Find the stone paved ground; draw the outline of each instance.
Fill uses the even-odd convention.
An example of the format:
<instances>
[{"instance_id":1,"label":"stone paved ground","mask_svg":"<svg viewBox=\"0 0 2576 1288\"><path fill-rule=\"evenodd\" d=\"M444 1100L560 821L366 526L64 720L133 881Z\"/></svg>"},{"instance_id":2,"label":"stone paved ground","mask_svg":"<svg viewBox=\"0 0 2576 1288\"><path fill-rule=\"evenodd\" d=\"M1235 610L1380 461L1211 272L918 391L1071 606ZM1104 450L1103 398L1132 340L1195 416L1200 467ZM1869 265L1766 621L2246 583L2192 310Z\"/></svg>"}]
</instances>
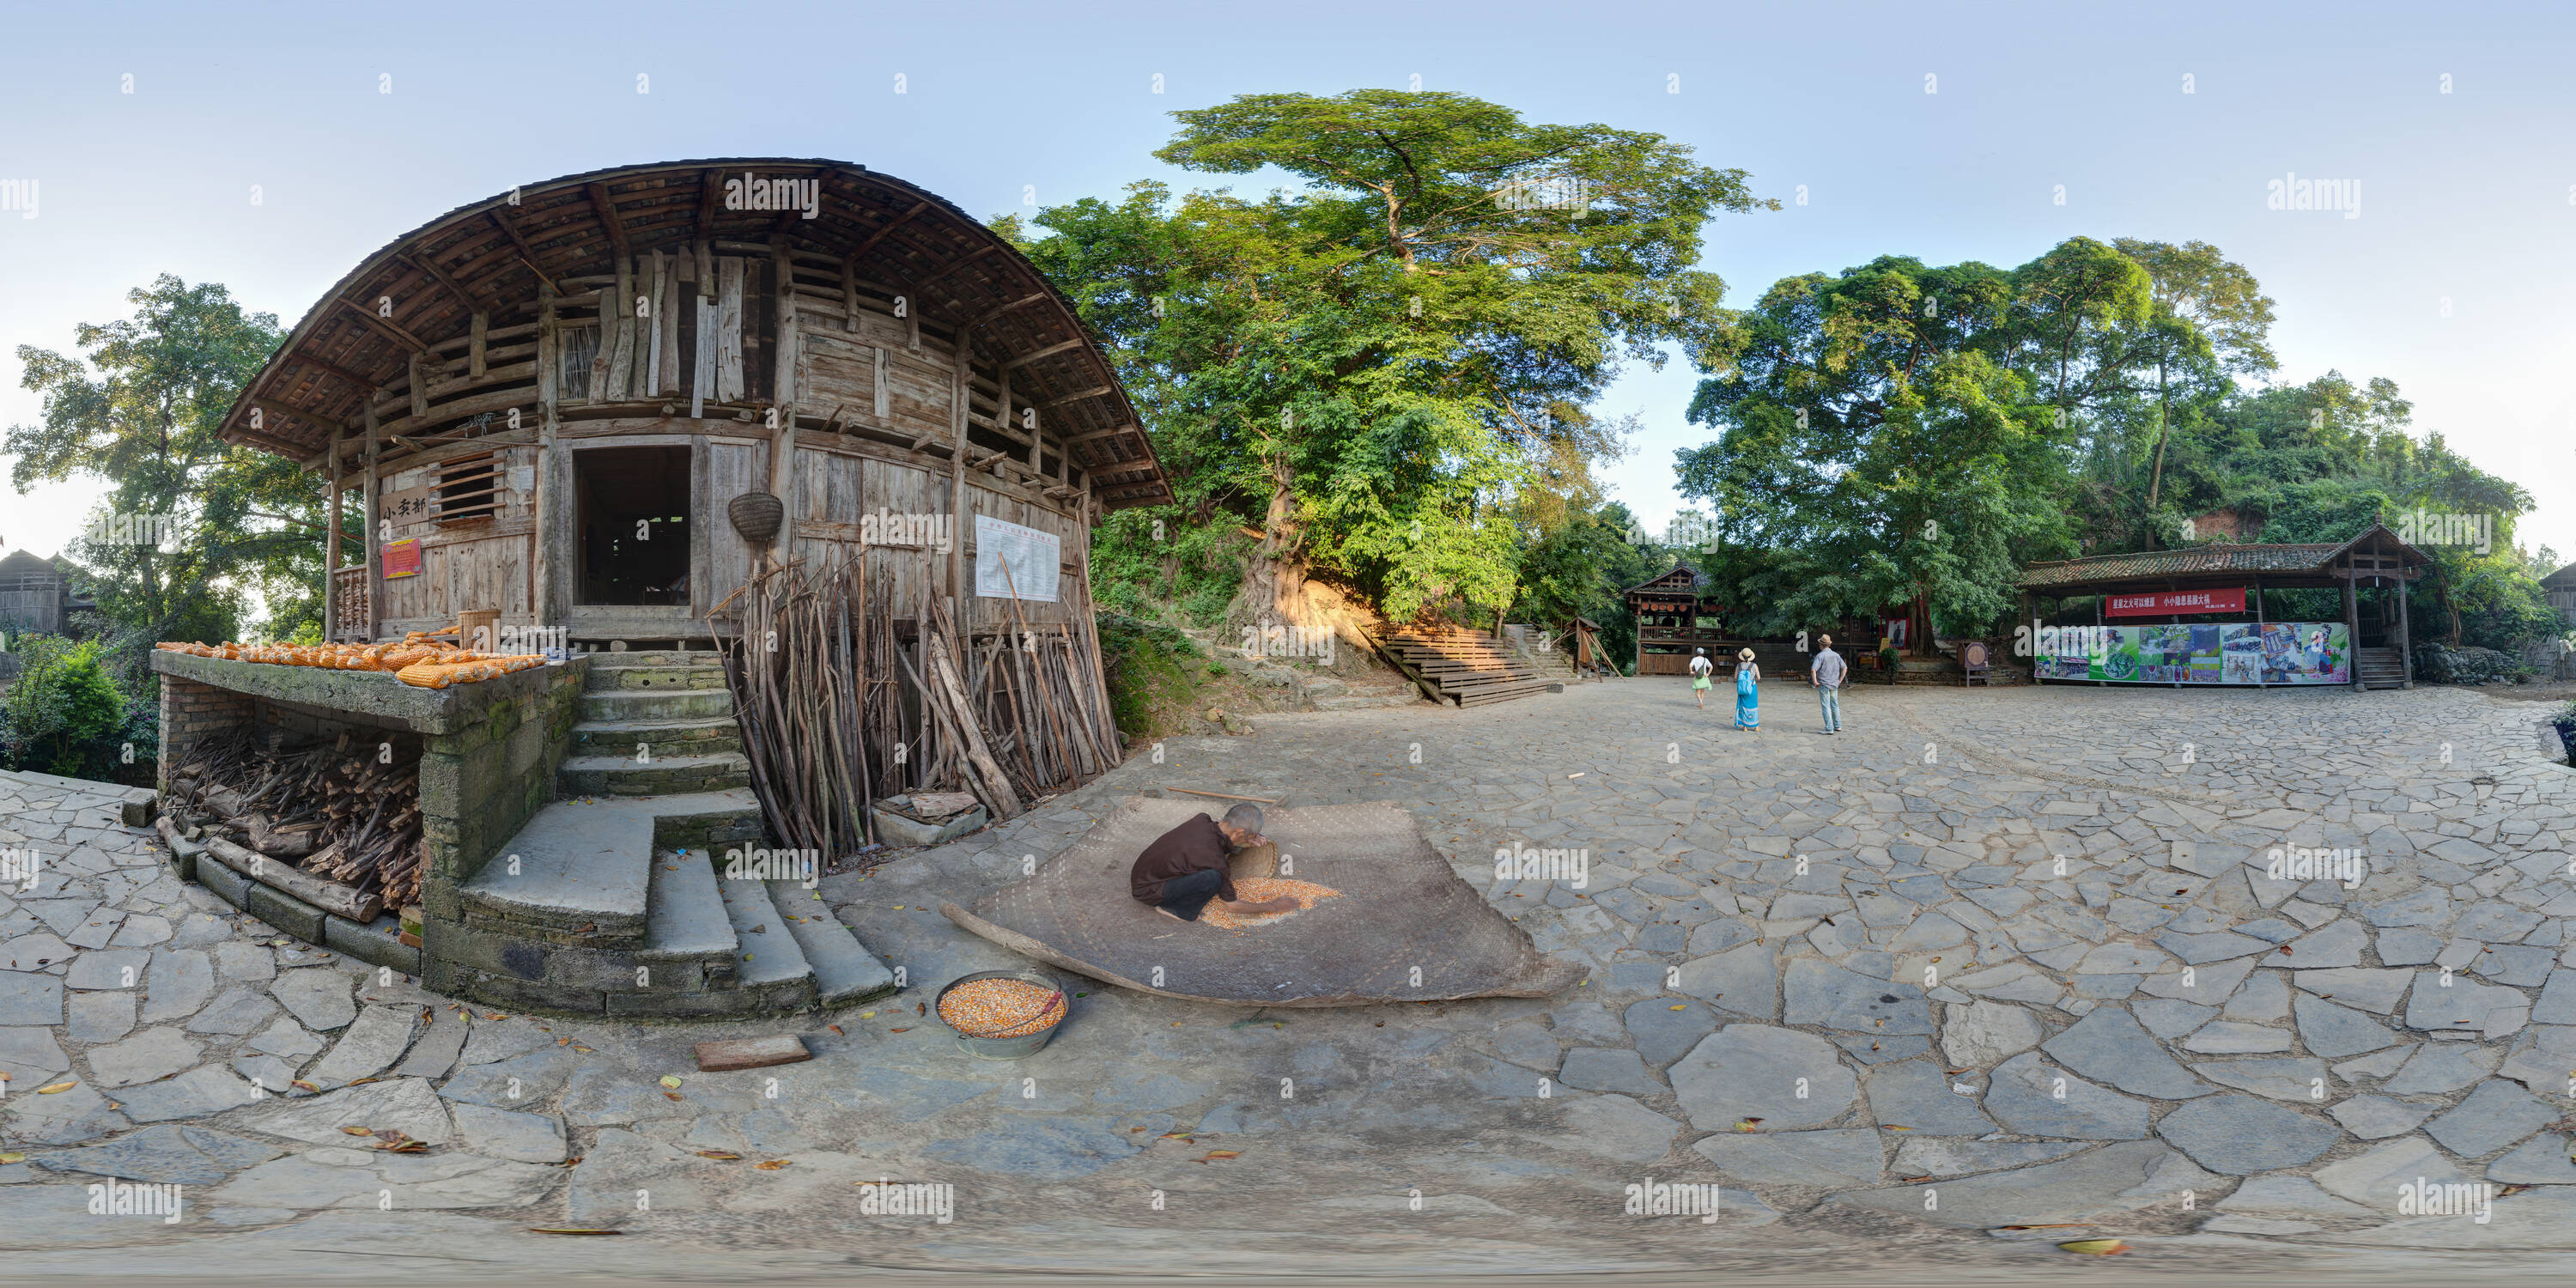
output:
<instances>
[{"instance_id":1,"label":"stone paved ground","mask_svg":"<svg viewBox=\"0 0 2576 1288\"><path fill-rule=\"evenodd\" d=\"M776 1028L539 1021L451 1003L287 940L168 875L156 845L105 802L0 776L0 841L43 853L37 886L0 895L0 1152L0 1238L13 1272L242 1274L704 1272L792 1278L883 1266L1398 1273L1640 1269L1866 1275L1896 1264L2021 1275L2070 1260L2053 1243L2095 1232L2131 1240L2129 1264L2368 1277L2567 1269L2576 1223L2567 1118L2576 1083L2576 774L2535 749L2541 708L2469 693L1855 690L1840 738L1817 735L1804 686L1769 685L1765 731L1743 735L1671 680L1625 680L1468 712L1413 708L1262 718L1254 736L1176 740L1014 823L816 892L916 986L870 1007L796 1022L818 1058L776 1070L697 1075L691 1042ZM938 916L1080 835L1123 794L1170 785L1315 803L1395 801L1547 950L1591 963L1591 979L1567 997L1258 1014L1092 988L1048 1050L1016 1065L967 1060L917 1008L941 981L1016 960ZM87 1187L106 1176L183 1185L182 1221L86 1215ZM955 1222L859 1214L857 1181L953 1183ZM1627 1185L1720 1184L1717 1220L1623 1215ZM1583 850L1586 882L1493 879L1496 849ZM2489 1217L2401 1212L2416 1181L2496 1184ZM2357 853L2353 883L2268 876L2272 849ZM435 1147L411 1156L368 1150L345 1126L400 1130ZM552 1224L622 1227L624 1238L572 1241L524 1232Z\"/></svg>"}]
</instances>

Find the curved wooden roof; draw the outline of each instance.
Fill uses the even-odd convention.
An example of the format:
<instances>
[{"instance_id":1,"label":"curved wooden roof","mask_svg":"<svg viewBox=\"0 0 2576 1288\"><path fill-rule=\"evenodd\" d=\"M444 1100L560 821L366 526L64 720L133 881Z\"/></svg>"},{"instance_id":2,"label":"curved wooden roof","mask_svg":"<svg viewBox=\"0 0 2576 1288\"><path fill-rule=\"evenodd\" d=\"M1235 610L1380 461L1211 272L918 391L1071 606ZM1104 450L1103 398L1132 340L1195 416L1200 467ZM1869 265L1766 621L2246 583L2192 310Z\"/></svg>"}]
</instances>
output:
<instances>
[{"instance_id":1,"label":"curved wooden roof","mask_svg":"<svg viewBox=\"0 0 2576 1288\"><path fill-rule=\"evenodd\" d=\"M318 458L363 414L363 401L407 380L411 355L467 334L473 312L533 317L539 282L613 273L618 256L691 247L699 238L761 245L782 235L799 254L835 258L863 283L907 294L925 330L950 334L979 322L970 339L987 362L1013 363L1013 387L1041 406L1108 510L1171 500L1168 484L1117 376L1067 299L1006 241L949 201L856 164L823 159L725 158L626 166L556 178L460 207L396 239L344 276L305 316L228 413L221 432L230 441L303 460ZM821 180L818 214L724 209L724 181L745 176ZM379 317L375 301L393 299L394 318ZM248 424L254 406L263 412L258 430Z\"/></svg>"}]
</instances>

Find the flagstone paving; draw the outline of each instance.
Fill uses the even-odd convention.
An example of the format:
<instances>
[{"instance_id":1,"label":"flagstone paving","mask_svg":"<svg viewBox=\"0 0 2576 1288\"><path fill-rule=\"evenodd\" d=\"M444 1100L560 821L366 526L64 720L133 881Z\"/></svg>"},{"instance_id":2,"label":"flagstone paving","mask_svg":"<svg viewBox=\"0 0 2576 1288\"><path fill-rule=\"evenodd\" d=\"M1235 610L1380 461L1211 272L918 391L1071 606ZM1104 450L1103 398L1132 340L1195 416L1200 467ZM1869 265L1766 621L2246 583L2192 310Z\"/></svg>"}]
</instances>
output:
<instances>
[{"instance_id":1,"label":"flagstone paving","mask_svg":"<svg viewBox=\"0 0 2576 1288\"><path fill-rule=\"evenodd\" d=\"M25 1270L335 1272L334 1246L466 1261L662 1269L699 1254L753 1278L841 1263L1023 1269L1241 1268L1284 1251L1314 1270L1683 1268L1797 1252L1808 1267L1870 1268L1922 1245L1953 1264L2021 1264L2091 1230L2204 1267L2402 1267L2417 1248L2452 1269L2576 1253L2576 1167L2567 1156L2576 1053L2576 772L2542 755L2541 708L2463 691L1853 690L1840 737L1816 733L1801 686L1774 685L1768 726L1745 734L1672 681L1643 678L1462 712L1421 706L1257 718L1251 736L1172 740L1010 824L821 884L824 899L909 985L875 1005L770 1024L642 1025L534 1018L460 1005L278 934L172 876L152 835L119 825L114 795L0 774L0 843L41 853L35 885L0 888L0 1148L0 1219ZM1072 842L1129 793L1182 787L1311 804L1393 802L1545 950L1590 968L1566 996L1267 1014L1085 987L1054 1044L1014 1064L968 1059L921 1006L949 978L1020 961L940 917ZM692 1042L797 1030L817 1058L768 1070L696 1074ZM185 1220L86 1216L78 1188L111 1177L186 1186ZM952 1183L955 1218L862 1216L859 1182ZM1630 1193L1679 1182L1719 1187L1715 1222L1623 1213ZM2489 1214L2412 1204L2415 1183L2498 1184ZM608 1253L522 1232L564 1223L625 1229ZM1579 869L1497 875L1496 853L1579 853ZM388 1154L343 1128L403 1131L430 1151Z\"/></svg>"}]
</instances>

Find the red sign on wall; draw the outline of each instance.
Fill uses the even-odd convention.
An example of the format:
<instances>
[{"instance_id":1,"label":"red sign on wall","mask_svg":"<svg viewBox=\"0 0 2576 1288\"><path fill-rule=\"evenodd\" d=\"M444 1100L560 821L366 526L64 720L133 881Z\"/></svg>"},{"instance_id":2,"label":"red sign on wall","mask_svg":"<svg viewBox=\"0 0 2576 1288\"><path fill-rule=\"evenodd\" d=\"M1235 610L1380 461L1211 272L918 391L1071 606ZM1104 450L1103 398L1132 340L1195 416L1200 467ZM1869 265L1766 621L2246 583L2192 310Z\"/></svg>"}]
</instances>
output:
<instances>
[{"instance_id":1,"label":"red sign on wall","mask_svg":"<svg viewBox=\"0 0 2576 1288\"><path fill-rule=\"evenodd\" d=\"M2246 607L2246 588L2241 587L2109 596L2105 614L2110 617L2161 616L2244 612Z\"/></svg>"},{"instance_id":2,"label":"red sign on wall","mask_svg":"<svg viewBox=\"0 0 2576 1288\"><path fill-rule=\"evenodd\" d=\"M418 575L422 570L423 558L418 539L405 539L386 544L382 549L382 576L389 579Z\"/></svg>"}]
</instances>

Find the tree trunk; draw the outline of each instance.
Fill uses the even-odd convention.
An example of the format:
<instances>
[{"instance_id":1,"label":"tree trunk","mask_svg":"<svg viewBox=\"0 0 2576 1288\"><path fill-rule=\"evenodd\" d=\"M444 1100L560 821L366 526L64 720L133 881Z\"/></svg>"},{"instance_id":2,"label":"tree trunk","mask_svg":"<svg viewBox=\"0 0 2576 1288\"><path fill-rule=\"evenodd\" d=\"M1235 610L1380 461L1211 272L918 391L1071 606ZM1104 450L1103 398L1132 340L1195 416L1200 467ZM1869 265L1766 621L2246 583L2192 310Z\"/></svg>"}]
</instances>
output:
<instances>
[{"instance_id":1,"label":"tree trunk","mask_svg":"<svg viewBox=\"0 0 2576 1288\"><path fill-rule=\"evenodd\" d=\"M1244 585L1236 600L1236 616L1242 621L1257 624L1310 625L1302 534L1294 516L1293 475L1284 455L1274 456L1271 465L1273 489L1265 518L1264 535L1247 570Z\"/></svg>"}]
</instances>

